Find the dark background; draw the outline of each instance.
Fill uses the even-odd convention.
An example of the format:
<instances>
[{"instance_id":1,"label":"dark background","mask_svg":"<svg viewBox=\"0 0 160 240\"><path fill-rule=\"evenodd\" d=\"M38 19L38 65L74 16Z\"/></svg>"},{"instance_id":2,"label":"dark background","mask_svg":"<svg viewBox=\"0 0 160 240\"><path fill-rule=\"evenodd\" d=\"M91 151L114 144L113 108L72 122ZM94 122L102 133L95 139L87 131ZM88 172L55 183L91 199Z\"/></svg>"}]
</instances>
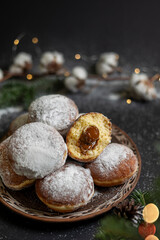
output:
<instances>
[{"instance_id":1,"label":"dark background","mask_svg":"<svg viewBox=\"0 0 160 240\"><path fill-rule=\"evenodd\" d=\"M34 35L39 38L39 45L42 51L51 50L57 50L63 52L66 58L66 63L70 61L76 64L74 58L74 53L80 53L89 56L107 51L114 51L120 54L122 66L127 66L129 63L133 69L136 67L147 67L152 68L160 65L160 1L133 1L119 0L75 1L21 1L4 2L0 9L1 34L0 35L0 67L2 67L11 61L13 41L20 33L24 32L29 36L30 46L23 41L21 42L19 47L24 51L33 50L31 46L31 39ZM145 189L152 186L152 181L159 173L159 156L154 147L155 142L160 140L160 130L159 100L153 103L145 103L133 102L130 106L124 101L111 102L104 97L107 95L106 89L102 87L88 96L81 94L69 95L77 104L81 112L98 111L110 117L114 123L127 132L137 145L142 158L142 172L138 187ZM36 222L20 216L12 212L0 203L0 240L17 240L22 239L26 240L30 239L41 240L59 240L63 239L76 240L87 240L94 239L94 235L103 216L82 222L67 224L53 224ZM6 122L1 122L1 129L6 127Z\"/></svg>"},{"instance_id":2,"label":"dark background","mask_svg":"<svg viewBox=\"0 0 160 240\"><path fill-rule=\"evenodd\" d=\"M160 2L155 0L144 1L110 0L99 0L95 1L91 0L63 1L61 0L53 1L6 1L1 5L0 16L1 27L0 42L0 54L1 52L0 64L3 65L8 62L11 56L11 51L13 42L17 35L23 32L39 38L39 44L42 51L47 50L56 50L61 51L71 60L75 53L79 52L88 56L106 51L114 51L119 53L124 65L129 62L134 66L149 66L158 65L160 61ZM27 49L26 45L23 50Z\"/></svg>"}]
</instances>

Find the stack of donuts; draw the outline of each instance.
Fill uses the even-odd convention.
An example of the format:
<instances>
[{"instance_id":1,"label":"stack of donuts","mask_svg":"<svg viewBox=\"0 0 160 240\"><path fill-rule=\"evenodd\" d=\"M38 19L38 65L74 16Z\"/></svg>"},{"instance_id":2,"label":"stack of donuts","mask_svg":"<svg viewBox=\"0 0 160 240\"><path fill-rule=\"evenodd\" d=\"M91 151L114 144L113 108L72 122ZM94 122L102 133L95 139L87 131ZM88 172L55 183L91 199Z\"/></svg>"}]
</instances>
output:
<instances>
[{"instance_id":1,"label":"stack of donuts","mask_svg":"<svg viewBox=\"0 0 160 240\"><path fill-rule=\"evenodd\" d=\"M109 119L101 113L93 112L85 114L80 114L76 105L71 99L61 95L49 95L40 97L31 103L27 113L21 115L11 123L8 133L8 138L3 141L0 145L0 175L3 182L6 187L12 190L21 190L34 184L36 193L39 199L50 208L58 212L71 212L85 205L90 201L94 194L94 184L101 187L108 187L122 184L126 181L137 171L138 165L137 159L132 150L123 145L111 142L112 125Z\"/></svg>"}]
</instances>

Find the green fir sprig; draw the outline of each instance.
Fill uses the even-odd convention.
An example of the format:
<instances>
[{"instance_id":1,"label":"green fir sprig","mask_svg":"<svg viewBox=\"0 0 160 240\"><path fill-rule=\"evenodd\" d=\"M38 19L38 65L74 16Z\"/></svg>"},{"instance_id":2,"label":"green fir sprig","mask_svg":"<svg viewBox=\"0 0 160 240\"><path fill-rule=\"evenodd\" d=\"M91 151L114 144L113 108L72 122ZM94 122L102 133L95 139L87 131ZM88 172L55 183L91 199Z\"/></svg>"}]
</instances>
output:
<instances>
[{"instance_id":1,"label":"green fir sprig","mask_svg":"<svg viewBox=\"0 0 160 240\"><path fill-rule=\"evenodd\" d=\"M141 236L138 233L138 227L132 224L132 222L122 217L120 218L114 215L108 215L100 222L100 227L97 234L96 235L96 239L101 240L142 240ZM138 205L144 206L150 203L152 203L156 204L159 209L160 207L160 178L159 176L154 182L152 190L143 192L144 191L138 190L134 190L132 194L131 193L130 198L134 198L135 204L140 204ZM156 231L156 235L159 239L160 237L160 219L154 223L155 225L157 230Z\"/></svg>"},{"instance_id":2,"label":"green fir sprig","mask_svg":"<svg viewBox=\"0 0 160 240\"><path fill-rule=\"evenodd\" d=\"M107 215L101 222L101 226L97 234L96 235L96 239L101 240L142 240L142 239L139 234L138 231L137 227L133 226L133 225L130 221L123 218L119 218L116 216L111 215Z\"/></svg>"},{"instance_id":3,"label":"green fir sprig","mask_svg":"<svg viewBox=\"0 0 160 240\"><path fill-rule=\"evenodd\" d=\"M7 81L0 89L0 108L4 107L8 107L12 106L21 105L26 109L27 109L31 102L37 97L43 94L49 94L56 93L61 90L65 88L64 87L63 79L55 78L39 78L33 81L27 82L13 79Z\"/></svg>"},{"instance_id":4,"label":"green fir sprig","mask_svg":"<svg viewBox=\"0 0 160 240\"><path fill-rule=\"evenodd\" d=\"M159 209L160 205L160 177L159 177L154 181L153 186L153 187L150 191L146 191L142 192L141 190L134 190L130 197L134 199L136 204L140 204L140 205L144 206L150 203L152 203L156 204Z\"/></svg>"}]
</instances>

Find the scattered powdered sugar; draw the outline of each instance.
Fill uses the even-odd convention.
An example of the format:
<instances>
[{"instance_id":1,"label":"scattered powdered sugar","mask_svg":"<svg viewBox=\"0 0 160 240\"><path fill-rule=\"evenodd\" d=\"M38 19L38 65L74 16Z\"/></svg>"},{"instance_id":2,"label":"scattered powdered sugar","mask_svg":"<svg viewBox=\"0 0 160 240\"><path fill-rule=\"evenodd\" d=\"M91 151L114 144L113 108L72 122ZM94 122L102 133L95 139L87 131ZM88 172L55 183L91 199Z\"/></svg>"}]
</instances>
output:
<instances>
[{"instance_id":1,"label":"scattered powdered sugar","mask_svg":"<svg viewBox=\"0 0 160 240\"><path fill-rule=\"evenodd\" d=\"M23 176L23 175L28 178L33 179L42 178L53 171L57 170L59 168L64 165L67 155L67 148L62 136L58 133L56 129L45 124L36 122L37 123L30 123L23 126L14 132L10 140L8 148L9 152L9 157L13 168L16 173Z\"/></svg>"},{"instance_id":2,"label":"scattered powdered sugar","mask_svg":"<svg viewBox=\"0 0 160 240\"><path fill-rule=\"evenodd\" d=\"M120 144L114 143L112 143L108 145L97 159L92 163L90 165L94 172L94 167L99 170L102 174L106 174L113 171L121 162L121 161L126 160L129 155L132 156L133 154L132 150L130 149L126 146Z\"/></svg>"},{"instance_id":3,"label":"scattered powdered sugar","mask_svg":"<svg viewBox=\"0 0 160 240\"><path fill-rule=\"evenodd\" d=\"M29 108L29 121L32 122L42 122L54 127L59 131L62 131L68 128L76 119L78 115L78 110L74 102L70 99L64 96L60 95L50 95L46 96L43 96L37 99L32 103L31 104Z\"/></svg>"},{"instance_id":4,"label":"scattered powdered sugar","mask_svg":"<svg viewBox=\"0 0 160 240\"><path fill-rule=\"evenodd\" d=\"M48 199L61 203L70 204L72 203L77 204L83 202L87 202L90 198L92 196L94 189L94 184L89 169L84 169L83 167L70 163L68 163L60 169L53 173L47 176L42 180L40 180L40 192L44 194L46 196L47 194Z\"/></svg>"}]
</instances>

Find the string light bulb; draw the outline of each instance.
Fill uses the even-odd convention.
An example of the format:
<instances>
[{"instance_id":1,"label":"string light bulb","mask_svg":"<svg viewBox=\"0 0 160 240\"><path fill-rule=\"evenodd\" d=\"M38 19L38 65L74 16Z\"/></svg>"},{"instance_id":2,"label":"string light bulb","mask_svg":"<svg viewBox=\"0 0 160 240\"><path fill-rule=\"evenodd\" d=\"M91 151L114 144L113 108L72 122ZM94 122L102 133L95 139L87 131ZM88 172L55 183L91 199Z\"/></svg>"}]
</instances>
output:
<instances>
[{"instance_id":1,"label":"string light bulb","mask_svg":"<svg viewBox=\"0 0 160 240\"><path fill-rule=\"evenodd\" d=\"M140 69L139 68L135 68L134 72L137 74L141 73L140 72Z\"/></svg>"},{"instance_id":2,"label":"string light bulb","mask_svg":"<svg viewBox=\"0 0 160 240\"><path fill-rule=\"evenodd\" d=\"M127 104L131 104L132 100L131 102L131 99L127 99L126 102Z\"/></svg>"},{"instance_id":3,"label":"string light bulb","mask_svg":"<svg viewBox=\"0 0 160 240\"><path fill-rule=\"evenodd\" d=\"M70 76L70 72L66 71L64 74L65 78L66 77Z\"/></svg>"},{"instance_id":4,"label":"string light bulb","mask_svg":"<svg viewBox=\"0 0 160 240\"><path fill-rule=\"evenodd\" d=\"M146 237L145 240L160 240L154 235L150 235Z\"/></svg>"},{"instance_id":5,"label":"string light bulb","mask_svg":"<svg viewBox=\"0 0 160 240\"><path fill-rule=\"evenodd\" d=\"M75 54L75 59L78 60L82 57L81 56L80 54Z\"/></svg>"},{"instance_id":6,"label":"string light bulb","mask_svg":"<svg viewBox=\"0 0 160 240\"><path fill-rule=\"evenodd\" d=\"M27 74L26 78L29 80L32 80L33 77L32 74Z\"/></svg>"},{"instance_id":7,"label":"string light bulb","mask_svg":"<svg viewBox=\"0 0 160 240\"><path fill-rule=\"evenodd\" d=\"M39 40L38 39L37 37L33 37L32 39L32 43L35 44L37 44Z\"/></svg>"},{"instance_id":8,"label":"string light bulb","mask_svg":"<svg viewBox=\"0 0 160 240\"><path fill-rule=\"evenodd\" d=\"M120 55L116 54L116 60L119 60L119 56Z\"/></svg>"},{"instance_id":9,"label":"string light bulb","mask_svg":"<svg viewBox=\"0 0 160 240\"><path fill-rule=\"evenodd\" d=\"M105 79L109 76L105 73L101 75L103 76L102 77Z\"/></svg>"},{"instance_id":10,"label":"string light bulb","mask_svg":"<svg viewBox=\"0 0 160 240\"><path fill-rule=\"evenodd\" d=\"M143 218L145 222L149 223L153 223L158 219L159 215L159 210L157 206L155 204L151 203L147 205L146 205L143 210Z\"/></svg>"},{"instance_id":11,"label":"string light bulb","mask_svg":"<svg viewBox=\"0 0 160 240\"><path fill-rule=\"evenodd\" d=\"M19 43L19 39L15 39L14 41L14 45L18 45Z\"/></svg>"}]
</instances>

